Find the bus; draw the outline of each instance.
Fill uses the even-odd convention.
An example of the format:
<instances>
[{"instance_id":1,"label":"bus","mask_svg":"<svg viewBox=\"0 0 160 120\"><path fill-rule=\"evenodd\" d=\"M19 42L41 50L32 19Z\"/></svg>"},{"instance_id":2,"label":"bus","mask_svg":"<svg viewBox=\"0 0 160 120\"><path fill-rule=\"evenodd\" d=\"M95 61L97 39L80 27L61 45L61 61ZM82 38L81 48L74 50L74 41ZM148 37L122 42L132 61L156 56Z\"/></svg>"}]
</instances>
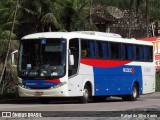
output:
<instances>
[{"instance_id":1,"label":"bus","mask_svg":"<svg viewBox=\"0 0 160 120\"><path fill-rule=\"evenodd\" d=\"M149 42L132 39L122 38L120 35L112 33L107 33L92 31L77 31L73 32L48 32L36 33L28 35L22 38L20 44L18 56L18 79L19 83L17 87L18 89L18 93L20 97L38 97L41 103L49 103L52 98L66 98L70 97L78 99L80 103L87 103L91 100L106 100L106 97L115 96L120 97L124 100L131 101L136 101L140 94L145 94L155 92L155 62L153 52L153 44Z\"/></svg>"}]
</instances>

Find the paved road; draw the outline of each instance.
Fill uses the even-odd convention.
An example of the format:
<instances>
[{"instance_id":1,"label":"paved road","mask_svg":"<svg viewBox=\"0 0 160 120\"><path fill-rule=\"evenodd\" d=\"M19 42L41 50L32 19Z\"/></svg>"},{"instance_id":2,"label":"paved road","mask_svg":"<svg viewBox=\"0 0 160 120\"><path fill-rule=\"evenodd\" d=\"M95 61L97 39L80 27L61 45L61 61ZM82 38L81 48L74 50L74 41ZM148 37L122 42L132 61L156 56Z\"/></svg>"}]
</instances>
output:
<instances>
[{"instance_id":1,"label":"paved road","mask_svg":"<svg viewBox=\"0 0 160 120\"><path fill-rule=\"evenodd\" d=\"M27 101L18 101L2 103L0 105L0 111L7 111L12 113L12 117L10 118L0 118L2 120L15 120L15 119L19 120L23 120L25 116L21 117L16 117L14 113L21 113L21 115L26 112L28 116L24 119L27 120L78 120L90 120L88 119L95 120L107 120L105 119L114 120L139 120L137 119L146 120L151 120L149 119L156 120L160 120L160 92L158 93L159 92L145 95L141 95L141 96L137 101L133 102L122 101L122 100L123 99L119 98L112 97L106 100L106 102L101 102L93 103L93 102L86 104L80 104L75 101L53 101L49 104L41 104L36 100L38 99L31 99ZM36 112L41 113L42 113L42 118L40 118L30 117L27 112L36 113ZM47 111L49 112L44 112L42 111ZM136 117L133 115L137 115ZM64 112L61 111L66 111Z\"/></svg>"},{"instance_id":2,"label":"paved road","mask_svg":"<svg viewBox=\"0 0 160 120\"><path fill-rule=\"evenodd\" d=\"M80 104L74 101L63 101L57 102L59 101L53 101L49 104L41 104L35 100L31 100L23 102L13 103L7 103L0 104L0 111L121 111L138 109L147 110L160 111L160 92L158 92L154 93L145 95L141 95L141 96L138 100L134 102L122 101L122 99L120 98L116 98L114 97L106 100L106 102L101 102L93 103L93 102L86 104Z\"/></svg>"}]
</instances>

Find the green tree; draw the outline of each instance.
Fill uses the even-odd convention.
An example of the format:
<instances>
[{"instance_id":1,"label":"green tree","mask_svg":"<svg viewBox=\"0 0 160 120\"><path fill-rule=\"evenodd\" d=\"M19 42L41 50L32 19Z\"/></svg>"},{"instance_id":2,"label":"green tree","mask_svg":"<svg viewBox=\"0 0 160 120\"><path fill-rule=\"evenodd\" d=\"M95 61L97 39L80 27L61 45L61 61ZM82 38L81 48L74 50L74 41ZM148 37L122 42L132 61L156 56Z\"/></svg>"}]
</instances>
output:
<instances>
[{"instance_id":1,"label":"green tree","mask_svg":"<svg viewBox=\"0 0 160 120\"><path fill-rule=\"evenodd\" d=\"M60 18L61 24L65 27L63 28L67 31L85 30L91 30L95 29L95 27L93 23L91 23L90 18L93 14L90 14L91 4L90 6L90 1L86 0L66 0L65 3L65 5L62 10L63 12Z\"/></svg>"},{"instance_id":2,"label":"green tree","mask_svg":"<svg viewBox=\"0 0 160 120\"><path fill-rule=\"evenodd\" d=\"M22 33L18 33L21 37L27 34L34 33L34 32L38 32L51 31L52 27L58 28L59 26L59 22L58 24L57 19L55 15L52 10L53 6L54 7L56 0L33 0L29 2L26 0L21 0L20 5L19 14L18 18L20 23L19 30L20 31L17 31Z\"/></svg>"},{"instance_id":3,"label":"green tree","mask_svg":"<svg viewBox=\"0 0 160 120\"><path fill-rule=\"evenodd\" d=\"M15 11L13 17L12 26L11 24L11 29L9 32L7 29L3 29L6 27L2 27L5 25L3 25L4 21L1 21L3 26L1 26L1 33L2 31L0 38L1 41L0 42L4 44L1 45L5 45L5 43L7 47L5 49L1 49L2 51L0 52L5 53L7 54L3 55L3 53L1 57L4 57L2 66L1 67L0 83L0 94L2 94L8 90L11 92L13 87L8 87L10 86L12 82L9 81L9 79L7 79L6 74L5 74L7 70L6 67L7 67L8 59L10 53L11 47L11 39L13 39L16 35L13 34L14 27L15 23L16 15L18 7L18 0L17 0L15 6ZM3 0L2 4L3 2L3 6L1 3L1 10L3 11L7 10L7 7L9 6L5 7L5 5L9 5L8 4L8 1L4 2ZM13 5L12 3L11 5ZM6 15L7 17L7 14Z\"/></svg>"},{"instance_id":4,"label":"green tree","mask_svg":"<svg viewBox=\"0 0 160 120\"><path fill-rule=\"evenodd\" d=\"M0 37L0 62L1 60L0 65L2 69L2 62L4 62L5 57L6 53L6 51L7 47L6 47L8 42L11 29L12 22L8 20L10 19L9 18L11 14L10 15L11 11L11 10L15 4L15 1L11 0L1 0L0 3L0 15L1 13L0 20L0 34L1 32ZM12 31L11 35L11 39L17 39L16 33L15 35Z\"/></svg>"}]
</instances>

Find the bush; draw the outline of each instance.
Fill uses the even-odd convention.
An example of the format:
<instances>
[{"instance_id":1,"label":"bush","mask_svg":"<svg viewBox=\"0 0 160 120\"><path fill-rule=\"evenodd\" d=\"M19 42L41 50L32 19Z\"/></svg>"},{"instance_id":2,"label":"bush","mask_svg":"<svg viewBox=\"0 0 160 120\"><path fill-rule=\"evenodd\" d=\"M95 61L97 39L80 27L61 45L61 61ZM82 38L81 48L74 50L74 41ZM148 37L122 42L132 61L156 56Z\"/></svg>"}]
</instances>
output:
<instances>
[{"instance_id":1,"label":"bush","mask_svg":"<svg viewBox=\"0 0 160 120\"><path fill-rule=\"evenodd\" d=\"M11 67L10 62L10 55L7 62L7 65L4 76L3 75L3 79L0 84L0 97L3 98L4 96L9 97L9 96L12 97L16 90L16 87L15 87L18 82L17 83L18 79L17 73L16 69ZM0 76L3 68L3 64L5 63L3 63L6 56L7 46L6 48L7 44L7 40L0 40ZM10 53L17 49L18 49L18 45L19 43L18 41L14 41L14 39L11 43ZM17 57L16 58L17 60Z\"/></svg>"},{"instance_id":2,"label":"bush","mask_svg":"<svg viewBox=\"0 0 160 120\"><path fill-rule=\"evenodd\" d=\"M18 83L18 78L16 70L13 68L9 68L11 69L7 69L5 73L5 76L1 82L0 87L0 95L11 93L15 93L16 91L16 87L15 87Z\"/></svg>"},{"instance_id":3,"label":"bush","mask_svg":"<svg viewBox=\"0 0 160 120\"><path fill-rule=\"evenodd\" d=\"M156 77L156 92L160 91L160 74L157 74Z\"/></svg>"}]
</instances>

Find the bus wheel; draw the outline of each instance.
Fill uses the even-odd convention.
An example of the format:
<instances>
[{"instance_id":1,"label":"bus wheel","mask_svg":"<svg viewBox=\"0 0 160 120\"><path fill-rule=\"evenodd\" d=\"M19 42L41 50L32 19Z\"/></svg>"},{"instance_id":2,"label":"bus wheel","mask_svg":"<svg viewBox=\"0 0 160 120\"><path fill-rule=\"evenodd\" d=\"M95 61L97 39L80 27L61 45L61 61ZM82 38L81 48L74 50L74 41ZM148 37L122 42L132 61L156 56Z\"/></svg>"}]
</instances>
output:
<instances>
[{"instance_id":1,"label":"bus wheel","mask_svg":"<svg viewBox=\"0 0 160 120\"><path fill-rule=\"evenodd\" d=\"M88 103L90 99L91 95L91 90L89 86L90 85L85 85L84 89L83 90L83 96L79 98L79 102L82 103Z\"/></svg>"},{"instance_id":2,"label":"bus wheel","mask_svg":"<svg viewBox=\"0 0 160 120\"><path fill-rule=\"evenodd\" d=\"M39 101L43 104L49 104L49 103L51 99L49 98L39 98Z\"/></svg>"},{"instance_id":3,"label":"bus wheel","mask_svg":"<svg viewBox=\"0 0 160 120\"><path fill-rule=\"evenodd\" d=\"M125 101L133 101L137 100L137 99L139 95L138 87L137 84L133 84L135 85L132 87L132 93L133 94L124 96L121 98Z\"/></svg>"},{"instance_id":4,"label":"bus wheel","mask_svg":"<svg viewBox=\"0 0 160 120\"><path fill-rule=\"evenodd\" d=\"M130 102L131 101L133 101L137 100L138 96L139 96L138 87L135 83L132 89L132 93L129 97Z\"/></svg>"}]
</instances>

